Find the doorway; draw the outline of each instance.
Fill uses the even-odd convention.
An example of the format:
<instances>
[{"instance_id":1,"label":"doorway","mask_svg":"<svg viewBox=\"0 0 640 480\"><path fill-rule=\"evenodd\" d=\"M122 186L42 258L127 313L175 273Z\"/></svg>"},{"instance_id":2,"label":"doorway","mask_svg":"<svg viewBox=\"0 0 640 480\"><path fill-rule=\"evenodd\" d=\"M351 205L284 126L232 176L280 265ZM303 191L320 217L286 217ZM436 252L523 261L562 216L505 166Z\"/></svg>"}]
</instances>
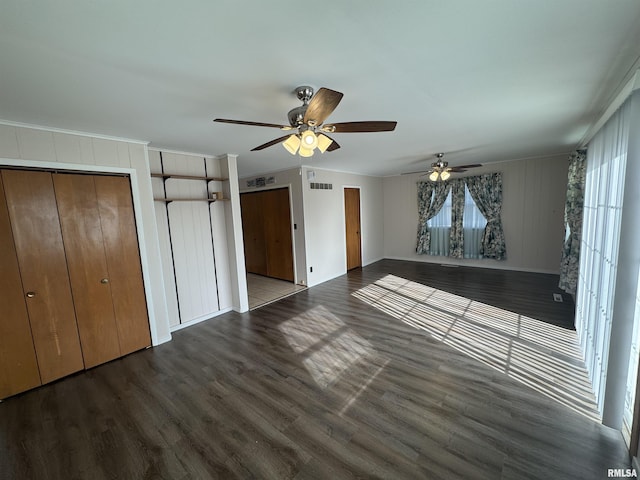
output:
<instances>
[{"instance_id":1,"label":"doorway","mask_svg":"<svg viewBox=\"0 0 640 480\"><path fill-rule=\"evenodd\" d=\"M346 255L347 271L357 268L362 266L361 251L361 229L360 206L360 188L346 188L345 186L344 191L345 217L346 247Z\"/></svg>"},{"instance_id":2,"label":"doorway","mask_svg":"<svg viewBox=\"0 0 640 480\"><path fill-rule=\"evenodd\" d=\"M248 291L250 309L252 309L291 294L303 288L295 284L291 215L289 187L272 189L240 194Z\"/></svg>"}]
</instances>

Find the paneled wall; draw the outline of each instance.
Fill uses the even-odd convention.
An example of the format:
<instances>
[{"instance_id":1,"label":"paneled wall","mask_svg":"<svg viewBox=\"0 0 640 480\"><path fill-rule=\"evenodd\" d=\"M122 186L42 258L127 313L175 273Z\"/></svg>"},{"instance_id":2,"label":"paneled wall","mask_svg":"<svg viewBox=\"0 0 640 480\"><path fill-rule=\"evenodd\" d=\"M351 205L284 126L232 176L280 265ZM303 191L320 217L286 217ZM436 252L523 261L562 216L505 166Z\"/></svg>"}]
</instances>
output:
<instances>
[{"instance_id":1,"label":"paneled wall","mask_svg":"<svg viewBox=\"0 0 640 480\"><path fill-rule=\"evenodd\" d=\"M226 235L225 200L207 203L210 192L223 192L223 182L180 178L154 178L152 180L156 214L163 266L165 273L164 282L171 325L172 329L204 320L229 310L232 306L230 277ZM152 173L157 174L223 178L219 159L163 151L149 150L149 159ZM159 199L178 199L168 202Z\"/></svg>"},{"instance_id":2,"label":"paneled wall","mask_svg":"<svg viewBox=\"0 0 640 480\"><path fill-rule=\"evenodd\" d=\"M155 211L153 205L146 146L143 142L109 139L80 133L76 134L10 124L0 124L0 165L17 165L38 168L54 168L62 170L73 170L122 173L130 175L137 230L138 235L152 339L154 345L170 340L169 316L167 311L157 233Z\"/></svg>"},{"instance_id":3,"label":"paneled wall","mask_svg":"<svg viewBox=\"0 0 640 480\"><path fill-rule=\"evenodd\" d=\"M420 255L415 253L418 219L417 196L417 182L420 175L409 175L384 178L384 257L416 261L476 266L558 274L564 231L563 223L568 167L568 154L562 156L497 163L470 170L464 175L472 175L501 171L503 175L503 200L502 217L507 247L507 257L506 261L465 259L461 260L438 256Z\"/></svg>"}]
</instances>

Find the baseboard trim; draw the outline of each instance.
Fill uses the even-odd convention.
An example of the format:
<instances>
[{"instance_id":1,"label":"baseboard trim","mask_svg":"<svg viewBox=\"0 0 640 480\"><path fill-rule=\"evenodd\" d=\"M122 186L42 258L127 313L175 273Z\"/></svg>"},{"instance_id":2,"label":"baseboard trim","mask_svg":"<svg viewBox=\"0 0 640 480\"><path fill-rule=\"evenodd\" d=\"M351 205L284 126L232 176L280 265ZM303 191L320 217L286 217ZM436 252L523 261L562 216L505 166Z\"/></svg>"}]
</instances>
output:
<instances>
[{"instance_id":1,"label":"baseboard trim","mask_svg":"<svg viewBox=\"0 0 640 480\"><path fill-rule=\"evenodd\" d=\"M479 264L447 262L445 257L444 262L442 257L434 257L434 261L418 259L414 257L387 256L382 259L405 261L417 263L433 264L440 266L451 266L477 268L482 268L520 272L559 275L558 271L544 269L526 268L506 266L497 265L496 263ZM491 262L491 259L486 259L485 262Z\"/></svg>"},{"instance_id":2,"label":"baseboard trim","mask_svg":"<svg viewBox=\"0 0 640 480\"><path fill-rule=\"evenodd\" d=\"M195 325L204 321L209 320L225 313L232 311L232 308L226 308L210 314L200 317L194 319L190 321L171 327L170 331L173 332Z\"/></svg>"}]
</instances>

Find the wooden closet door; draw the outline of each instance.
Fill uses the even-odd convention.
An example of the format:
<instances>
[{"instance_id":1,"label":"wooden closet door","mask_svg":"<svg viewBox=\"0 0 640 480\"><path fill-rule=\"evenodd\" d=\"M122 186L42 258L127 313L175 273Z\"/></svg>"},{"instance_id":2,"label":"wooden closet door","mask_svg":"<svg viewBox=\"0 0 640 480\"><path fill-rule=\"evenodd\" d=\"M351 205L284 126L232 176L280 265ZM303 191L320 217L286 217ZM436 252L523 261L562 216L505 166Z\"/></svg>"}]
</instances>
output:
<instances>
[{"instance_id":1,"label":"wooden closet door","mask_svg":"<svg viewBox=\"0 0 640 480\"><path fill-rule=\"evenodd\" d=\"M51 174L46 172L39 172L3 170L2 176L24 291L27 295L26 302L42 382L46 383L83 369L83 358L78 333L58 213Z\"/></svg>"},{"instance_id":2,"label":"wooden closet door","mask_svg":"<svg viewBox=\"0 0 640 480\"><path fill-rule=\"evenodd\" d=\"M115 315L121 356L151 346L151 341L148 316L136 227L129 178L110 176L98 176L94 177L106 257L110 280L112 298Z\"/></svg>"},{"instance_id":3,"label":"wooden closet door","mask_svg":"<svg viewBox=\"0 0 640 480\"><path fill-rule=\"evenodd\" d=\"M288 188L279 189L269 190L262 192L262 216L264 224L267 267L267 276L294 282L292 241L291 218Z\"/></svg>"},{"instance_id":4,"label":"wooden closet door","mask_svg":"<svg viewBox=\"0 0 640 480\"><path fill-rule=\"evenodd\" d=\"M37 386L41 383L22 284L3 186L2 176L0 176L0 305L2 305L2 315L0 319L0 399L16 394Z\"/></svg>"},{"instance_id":5,"label":"wooden closet door","mask_svg":"<svg viewBox=\"0 0 640 480\"><path fill-rule=\"evenodd\" d=\"M262 192L257 192L253 193L245 193L240 195L241 205L241 212L243 229L245 260L246 272L267 276L267 260L265 242L265 234L262 214L263 216L262 201L263 201Z\"/></svg>"},{"instance_id":6,"label":"wooden closet door","mask_svg":"<svg viewBox=\"0 0 640 480\"><path fill-rule=\"evenodd\" d=\"M84 361L85 368L90 368L119 357L120 349L111 292L109 272L107 266L100 215L93 176L78 174L53 174L53 179L67 261Z\"/></svg>"}]
</instances>

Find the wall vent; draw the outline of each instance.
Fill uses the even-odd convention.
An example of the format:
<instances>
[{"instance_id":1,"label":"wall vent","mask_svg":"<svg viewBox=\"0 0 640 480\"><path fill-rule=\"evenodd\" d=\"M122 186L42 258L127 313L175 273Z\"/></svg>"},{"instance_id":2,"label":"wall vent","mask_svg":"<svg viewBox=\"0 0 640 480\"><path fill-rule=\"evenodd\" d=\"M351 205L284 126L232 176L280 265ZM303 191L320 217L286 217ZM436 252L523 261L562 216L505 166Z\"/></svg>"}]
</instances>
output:
<instances>
[{"instance_id":1,"label":"wall vent","mask_svg":"<svg viewBox=\"0 0 640 480\"><path fill-rule=\"evenodd\" d=\"M332 190L333 187L332 184L328 183L322 183L310 182L310 189Z\"/></svg>"}]
</instances>

